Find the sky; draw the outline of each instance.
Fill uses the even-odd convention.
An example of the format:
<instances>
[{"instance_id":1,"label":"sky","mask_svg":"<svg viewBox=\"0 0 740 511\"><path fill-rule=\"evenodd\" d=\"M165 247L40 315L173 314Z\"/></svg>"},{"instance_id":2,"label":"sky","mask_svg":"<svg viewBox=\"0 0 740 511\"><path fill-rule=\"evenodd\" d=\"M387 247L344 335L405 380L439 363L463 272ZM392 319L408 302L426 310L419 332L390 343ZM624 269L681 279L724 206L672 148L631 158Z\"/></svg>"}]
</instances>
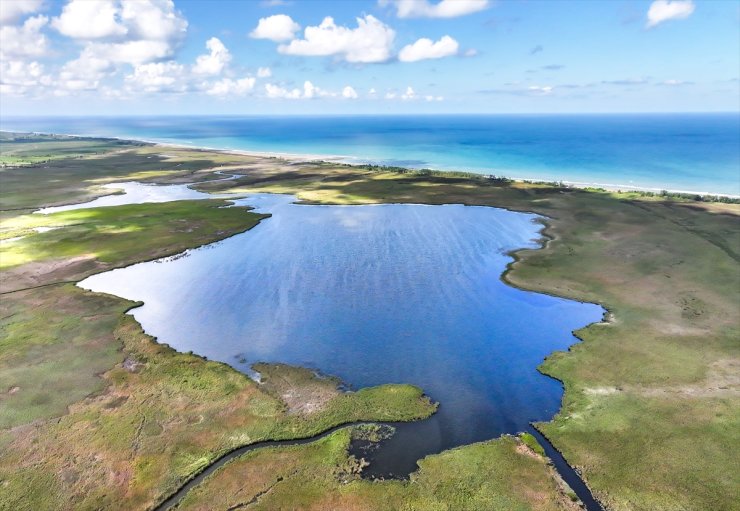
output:
<instances>
[{"instance_id":1,"label":"sky","mask_svg":"<svg viewBox=\"0 0 740 511\"><path fill-rule=\"evenodd\" d=\"M740 1L734 0L337 0L0 0L0 115L342 114L689 112L740 111Z\"/></svg>"}]
</instances>

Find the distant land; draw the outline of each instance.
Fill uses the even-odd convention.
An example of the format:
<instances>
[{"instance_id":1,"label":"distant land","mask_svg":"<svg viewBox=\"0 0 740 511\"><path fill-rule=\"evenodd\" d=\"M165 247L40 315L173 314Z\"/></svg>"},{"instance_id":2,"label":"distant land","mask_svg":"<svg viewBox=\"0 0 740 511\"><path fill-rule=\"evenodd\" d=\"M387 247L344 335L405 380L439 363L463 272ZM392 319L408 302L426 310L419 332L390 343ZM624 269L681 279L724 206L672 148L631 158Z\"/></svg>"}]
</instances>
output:
<instances>
[{"instance_id":1,"label":"distant land","mask_svg":"<svg viewBox=\"0 0 740 511\"><path fill-rule=\"evenodd\" d=\"M326 159L349 163L364 163L405 168L464 171L540 181L562 181L567 184L627 190L667 191L740 197L740 116L736 113L721 114L475 115L319 116L244 116L0 118L0 129L7 130L117 137L209 148Z\"/></svg>"}]
</instances>

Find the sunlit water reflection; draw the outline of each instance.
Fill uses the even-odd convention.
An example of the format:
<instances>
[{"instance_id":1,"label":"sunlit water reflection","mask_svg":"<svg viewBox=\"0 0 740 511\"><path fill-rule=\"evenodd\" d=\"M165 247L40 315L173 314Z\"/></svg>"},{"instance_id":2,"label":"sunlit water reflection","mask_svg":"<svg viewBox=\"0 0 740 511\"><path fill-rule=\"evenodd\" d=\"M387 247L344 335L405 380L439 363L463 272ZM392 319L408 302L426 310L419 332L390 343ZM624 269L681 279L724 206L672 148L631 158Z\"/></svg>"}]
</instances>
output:
<instances>
[{"instance_id":1,"label":"sunlit water reflection","mask_svg":"<svg viewBox=\"0 0 740 511\"><path fill-rule=\"evenodd\" d=\"M143 263L93 276L80 283L82 287L146 302L132 312L148 333L181 351L192 351L246 371L256 361L284 362L311 367L338 376L355 388L391 382L406 382L418 385L442 405L433 419L400 427L396 435L375 455L369 472L378 475L409 473L424 454L525 429L529 421L549 419L559 408L562 391L559 383L536 372L544 357L577 341L570 332L602 318L603 308L512 288L500 280L512 249L537 246L540 225L534 222L537 216L484 207L404 205L339 206L293 205L291 196L262 194L239 200L273 216L248 232L188 253L187 257Z\"/></svg>"}]
</instances>

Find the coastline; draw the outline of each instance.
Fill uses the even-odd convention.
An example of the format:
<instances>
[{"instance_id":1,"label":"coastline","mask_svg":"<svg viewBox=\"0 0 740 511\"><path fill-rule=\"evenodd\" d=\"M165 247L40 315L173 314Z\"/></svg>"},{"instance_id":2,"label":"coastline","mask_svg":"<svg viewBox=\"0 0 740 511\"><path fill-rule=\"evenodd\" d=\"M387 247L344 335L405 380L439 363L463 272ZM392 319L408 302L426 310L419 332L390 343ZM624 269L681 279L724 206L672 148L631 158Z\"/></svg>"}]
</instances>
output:
<instances>
[{"instance_id":1,"label":"coastline","mask_svg":"<svg viewBox=\"0 0 740 511\"><path fill-rule=\"evenodd\" d=\"M362 161L361 157L333 154L307 153L295 153L275 151L261 151L214 147L162 140L119 136L102 136L94 134L68 133L52 133L37 131L30 132L5 128L0 129L0 133L27 133L35 135L60 136L75 138L90 138L141 143L166 148L168 147L198 151L204 151L252 157L282 159L290 164L327 162L357 167L365 165L374 165L371 160ZM566 187L578 189L599 189L611 192L639 192L658 193L665 191L670 193L721 197L733 199L740 199L740 194L730 194L718 192L691 190L685 190L674 188L633 185L628 184L575 181L562 179L549 181L537 178L531 178L520 176L502 176L515 182L524 183L561 183ZM432 167L427 169L436 172L451 173L462 172L484 176L493 175L482 172L436 168ZM410 170L421 170L414 167L404 167Z\"/></svg>"}]
</instances>

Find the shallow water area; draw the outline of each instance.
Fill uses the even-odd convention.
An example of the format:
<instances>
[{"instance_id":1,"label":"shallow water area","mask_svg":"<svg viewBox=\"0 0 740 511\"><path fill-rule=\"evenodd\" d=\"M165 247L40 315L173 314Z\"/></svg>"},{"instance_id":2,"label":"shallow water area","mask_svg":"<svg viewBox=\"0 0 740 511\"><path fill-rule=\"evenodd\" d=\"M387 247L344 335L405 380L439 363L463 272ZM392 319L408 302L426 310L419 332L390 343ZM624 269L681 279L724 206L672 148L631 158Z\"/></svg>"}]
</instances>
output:
<instances>
[{"instance_id":1,"label":"shallow water area","mask_svg":"<svg viewBox=\"0 0 740 511\"><path fill-rule=\"evenodd\" d=\"M102 185L102 187L111 191L111 195L106 195L87 202L43 208L34 213L49 214L58 212L99 207L117 206L130 204L155 203L183 200L225 198L233 197L235 194L210 194L197 191L184 184L164 185L148 184L137 182L122 182Z\"/></svg>"},{"instance_id":2,"label":"shallow water area","mask_svg":"<svg viewBox=\"0 0 740 511\"><path fill-rule=\"evenodd\" d=\"M229 364L245 372L257 361L282 362L305 366L336 375L355 388L392 382L417 384L442 406L432 419L398 426L396 434L373 455L367 473L374 476L403 475L415 470L417 459L444 449L525 430L530 421L548 419L558 410L562 393L561 384L536 372L537 365L549 354L577 342L570 332L602 318L602 307L519 290L504 284L500 278L514 248L537 248L540 227L537 216L486 207L405 205L331 206L297 205L292 196L261 194L236 201L273 215L250 231L187 253L185 257L143 263L89 277L80 286L146 303L131 312L149 333L180 351L191 351Z\"/></svg>"}]
</instances>

